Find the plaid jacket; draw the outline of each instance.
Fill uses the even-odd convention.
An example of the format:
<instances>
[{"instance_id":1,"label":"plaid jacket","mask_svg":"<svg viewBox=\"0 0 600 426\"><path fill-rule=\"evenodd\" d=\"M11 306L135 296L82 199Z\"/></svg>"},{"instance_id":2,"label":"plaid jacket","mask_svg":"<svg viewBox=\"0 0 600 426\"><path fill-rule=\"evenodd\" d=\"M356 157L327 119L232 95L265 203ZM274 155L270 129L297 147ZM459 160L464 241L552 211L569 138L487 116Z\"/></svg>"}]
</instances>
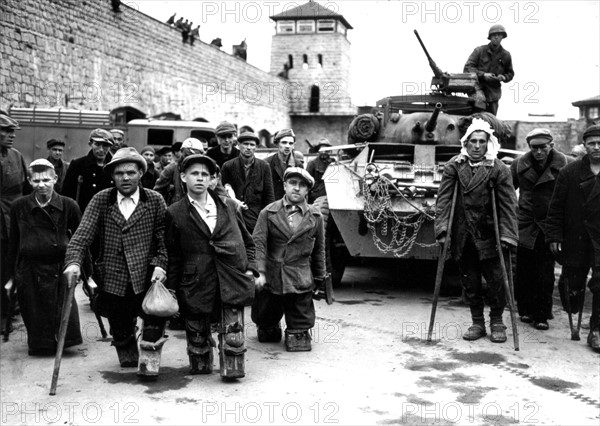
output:
<instances>
[{"instance_id":1,"label":"plaid jacket","mask_svg":"<svg viewBox=\"0 0 600 426\"><path fill-rule=\"evenodd\" d=\"M166 209L165 203L161 195L151 190L140 187L140 197L139 202L129 219L125 220L118 207L116 188L105 189L94 196L86 209L80 225L70 241L66 252L65 267L74 263L82 265L85 253L97 237L99 245L99 256L94 265L94 279L103 291L119 296L124 296L129 282L133 285L135 295L146 291L150 284L151 275L155 266L167 269L167 254L164 240Z\"/></svg>"}]
</instances>

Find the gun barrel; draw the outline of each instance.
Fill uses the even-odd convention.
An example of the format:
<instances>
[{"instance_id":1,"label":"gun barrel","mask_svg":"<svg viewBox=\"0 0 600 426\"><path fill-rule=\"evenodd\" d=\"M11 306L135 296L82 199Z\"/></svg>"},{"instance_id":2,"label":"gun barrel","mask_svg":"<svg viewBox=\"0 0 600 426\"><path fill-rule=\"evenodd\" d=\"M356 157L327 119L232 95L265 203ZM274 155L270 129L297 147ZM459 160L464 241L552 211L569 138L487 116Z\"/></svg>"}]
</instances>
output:
<instances>
[{"instance_id":1,"label":"gun barrel","mask_svg":"<svg viewBox=\"0 0 600 426\"><path fill-rule=\"evenodd\" d=\"M430 67L434 73L435 77L440 77L443 73L443 72L437 65L430 55L428 51L418 33L417 30L414 30L414 34L415 34L422 48L428 59Z\"/></svg>"},{"instance_id":2,"label":"gun barrel","mask_svg":"<svg viewBox=\"0 0 600 426\"><path fill-rule=\"evenodd\" d=\"M438 117L440 112L442 108L442 104L438 102L437 104L436 102L435 108L431 116L427 122L425 128L426 132L432 132L436 127Z\"/></svg>"}]
</instances>

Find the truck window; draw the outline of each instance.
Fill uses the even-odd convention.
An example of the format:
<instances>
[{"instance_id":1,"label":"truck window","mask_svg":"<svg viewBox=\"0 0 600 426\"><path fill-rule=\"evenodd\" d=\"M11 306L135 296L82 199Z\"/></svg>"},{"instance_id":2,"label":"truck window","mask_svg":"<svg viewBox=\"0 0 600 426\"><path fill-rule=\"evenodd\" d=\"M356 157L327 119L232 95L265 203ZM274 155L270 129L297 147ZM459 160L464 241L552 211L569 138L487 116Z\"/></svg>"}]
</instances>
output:
<instances>
[{"instance_id":1,"label":"truck window","mask_svg":"<svg viewBox=\"0 0 600 426\"><path fill-rule=\"evenodd\" d=\"M149 128L147 135L147 145L164 145L168 146L172 145L174 131L171 129L156 129Z\"/></svg>"},{"instance_id":2,"label":"truck window","mask_svg":"<svg viewBox=\"0 0 600 426\"><path fill-rule=\"evenodd\" d=\"M214 133L214 132L209 131L205 130L191 130L190 135L190 137L198 139L204 139L208 141L213 137Z\"/></svg>"}]
</instances>

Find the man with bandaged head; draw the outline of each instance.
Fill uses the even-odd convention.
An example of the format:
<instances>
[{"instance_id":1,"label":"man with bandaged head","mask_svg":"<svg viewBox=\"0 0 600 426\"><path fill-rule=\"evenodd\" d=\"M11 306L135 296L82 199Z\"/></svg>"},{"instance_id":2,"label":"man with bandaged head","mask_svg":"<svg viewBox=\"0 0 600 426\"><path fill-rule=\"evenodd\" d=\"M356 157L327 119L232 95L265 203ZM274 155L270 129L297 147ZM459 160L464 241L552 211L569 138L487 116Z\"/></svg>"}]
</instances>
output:
<instances>
[{"instance_id":1,"label":"man with bandaged head","mask_svg":"<svg viewBox=\"0 0 600 426\"><path fill-rule=\"evenodd\" d=\"M490 316L491 342L506 342L506 334L502 316L506 304L500 260L496 244L491 190L496 191L496 200L501 243L504 248L517 246L517 200L509 168L496 158L500 147L493 130L488 123L476 117L461 140L463 147L459 155L453 158L445 165L436 203L435 235L439 243L444 244L447 238L451 238L450 245L451 256L459 263L462 279L464 297L471 310L472 324L463 336L464 340L476 340L487 335L484 317L484 300L490 305ZM447 235L450 215L452 208L454 212L452 228L452 235ZM453 193L457 189L456 205L452 206ZM482 285L482 276L486 278L487 292Z\"/></svg>"}]
</instances>

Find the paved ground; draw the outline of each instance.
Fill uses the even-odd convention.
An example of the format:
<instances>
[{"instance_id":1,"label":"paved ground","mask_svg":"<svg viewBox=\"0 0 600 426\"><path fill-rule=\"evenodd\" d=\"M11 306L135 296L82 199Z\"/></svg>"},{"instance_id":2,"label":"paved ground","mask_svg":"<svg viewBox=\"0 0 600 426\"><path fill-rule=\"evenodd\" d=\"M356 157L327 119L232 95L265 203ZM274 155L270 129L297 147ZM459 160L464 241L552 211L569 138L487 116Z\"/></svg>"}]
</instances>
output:
<instances>
[{"instance_id":1,"label":"paved ground","mask_svg":"<svg viewBox=\"0 0 600 426\"><path fill-rule=\"evenodd\" d=\"M282 344L258 344L253 326L248 323L247 377L235 383L222 383L217 372L208 376L189 376L184 335L181 331L169 331L170 338L165 347L160 379L154 383L138 382L134 369L120 369L114 350L107 341L98 340L99 332L84 295L77 293L85 343L65 353L56 397L48 394L54 358L27 357L25 331L20 321L10 341L1 345L1 423L6 424L366 424L525 424L598 425L600 421L600 355L591 351L585 343L586 330L582 330L583 341L571 342L566 316L556 300L550 331L542 332L520 323L521 351L513 351L511 328L507 344L493 344L486 338L476 342L466 342L459 337L469 324L468 310L457 297L444 297L440 301L433 344L425 343L431 303L431 289L416 286L413 273L378 267L350 267L336 293L337 302L332 307L318 301L313 351L309 353L286 353Z\"/></svg>"}]
</instances>

